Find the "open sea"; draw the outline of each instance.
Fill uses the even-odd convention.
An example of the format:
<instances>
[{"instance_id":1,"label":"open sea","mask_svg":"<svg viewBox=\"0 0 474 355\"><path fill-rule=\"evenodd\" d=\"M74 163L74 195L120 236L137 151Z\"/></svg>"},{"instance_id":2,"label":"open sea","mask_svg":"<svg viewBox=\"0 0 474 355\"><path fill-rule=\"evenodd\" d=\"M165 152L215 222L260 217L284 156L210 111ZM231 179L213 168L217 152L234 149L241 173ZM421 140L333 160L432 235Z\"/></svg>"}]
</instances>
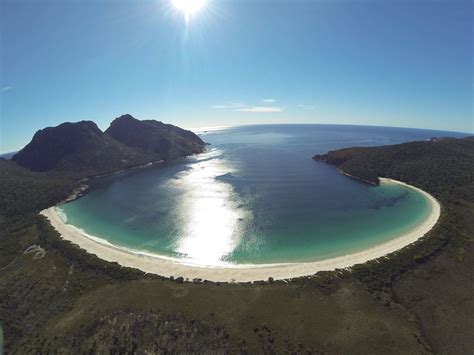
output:
<instances>
[{"instance_id":1,"label":"open sea","mask_svg":"<svg viewBox=\"0 0 474 355\"><path fill-rule=\"evenodd\" d=\"M341 175L336 168L311 159L313 155L344 147L387 145L442 136L461 137L467 134L424 130L377 127L329 125L256 125L235 127L203 132L201 136L204 141L211 143L205 153L163 165L140 169L92 181L90 193L60 207L67 222L91 235L104 239L117 246L179 259L185 262L205 266L313 261L344 255L380 244L412 229L429 215L429 203L423 195L410 188L396 185L371 186Z\"/></svg>"}]
</instances>

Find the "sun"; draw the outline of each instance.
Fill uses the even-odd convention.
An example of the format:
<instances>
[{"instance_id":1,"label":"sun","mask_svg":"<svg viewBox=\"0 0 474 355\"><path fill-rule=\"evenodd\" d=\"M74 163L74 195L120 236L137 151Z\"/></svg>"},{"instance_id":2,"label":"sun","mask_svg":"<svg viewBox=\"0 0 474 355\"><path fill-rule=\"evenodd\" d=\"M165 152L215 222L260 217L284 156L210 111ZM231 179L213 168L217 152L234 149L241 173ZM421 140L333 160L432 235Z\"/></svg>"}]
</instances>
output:
<instances>
[{"instance_id":1,"label":"sun","mask_svg":"<svg viewBox=\"0 0 474 355\"><path fill-rule=\"evenodd\" d=\"M205 6L206 0L171 0L172 4L175 8L183 13L186 20L187 22L191 16L195 14Z\"/></svg>"}]
</instances>

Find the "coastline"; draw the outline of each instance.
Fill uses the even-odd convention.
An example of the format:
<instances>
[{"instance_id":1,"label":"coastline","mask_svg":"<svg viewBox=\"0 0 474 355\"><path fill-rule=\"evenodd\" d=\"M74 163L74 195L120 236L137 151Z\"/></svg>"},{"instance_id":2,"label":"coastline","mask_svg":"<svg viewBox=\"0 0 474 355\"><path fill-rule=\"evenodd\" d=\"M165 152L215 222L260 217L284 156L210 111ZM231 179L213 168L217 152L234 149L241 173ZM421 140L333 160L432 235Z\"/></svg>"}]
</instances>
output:
<instances>
[{"instance_id":1,"label":"coastline","mask_svg":"<svg viewBox=\"0 0 474 355\"><path fill-rule=\"evenodd\" d=\"M62 238L69 241L90 253L95 255L104 260L118 263L123 266L139 269L147 273L151 273L166 277L182 277L189 280L198 279L220 282L244 282L266 280L270 277L276 280L287 279L312 275L320 271L329 271L346 268L388 255L405 247L416 241L432 229L439 219L441 207L438 201L432 196L426 192L413 186L392 179L380 178L381 183L388 184L399 184L420 192L430 202L431 210L429 216L415 228L405 234L376 246L354 253L329 259L311 262L269 264L225 266L218 266L212 267L188 264L177 260L156 255L132 251L113 245L102 239L87 235L79 229L64 222L54 206L39 212L48 219L53 227L60 233Z\"/></svg>"}]
</instances>

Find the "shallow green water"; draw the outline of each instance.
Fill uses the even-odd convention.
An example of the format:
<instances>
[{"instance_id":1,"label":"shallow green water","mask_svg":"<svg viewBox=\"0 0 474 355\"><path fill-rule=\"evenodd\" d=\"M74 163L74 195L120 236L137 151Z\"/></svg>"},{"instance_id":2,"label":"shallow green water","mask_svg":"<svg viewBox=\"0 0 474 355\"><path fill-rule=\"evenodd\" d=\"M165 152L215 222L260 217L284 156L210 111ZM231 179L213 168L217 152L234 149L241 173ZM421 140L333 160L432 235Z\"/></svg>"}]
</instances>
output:
<instances>
[{"instance_id":1,"label":"shallow green water","mask_svg":"<svg viewBox=\"0 0 474 355\"><path fill-rule=\"evenodd\" d=\"M393 143L429 136L433 132L367 127L300 125L282 126L258 126L240 127L204 134L203 139L213 144L206 153L161 167L150 168L96 182L93 190L84 197L61 207L69 222L89 234L108 240L113 244L135 250L146 251L203 265L219 265L227 263L265 263L319 260L351 253L382 243L410 230L426 218L429 213L430 204L423 195L412 189L392 184L373 187L342 176L335 168L312 160L314 154L337 148L358 145L375 145Z\"/></svg>"}]
</instances>

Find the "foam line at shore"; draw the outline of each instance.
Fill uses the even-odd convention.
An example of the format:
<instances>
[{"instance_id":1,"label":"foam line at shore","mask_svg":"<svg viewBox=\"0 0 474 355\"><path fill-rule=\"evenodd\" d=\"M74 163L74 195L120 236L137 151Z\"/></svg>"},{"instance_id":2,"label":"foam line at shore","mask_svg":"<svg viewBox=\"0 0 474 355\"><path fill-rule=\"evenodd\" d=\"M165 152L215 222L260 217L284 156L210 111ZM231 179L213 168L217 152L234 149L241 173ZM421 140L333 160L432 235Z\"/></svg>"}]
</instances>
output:
<instances>
[{"instance_id":1,"label":"foam line at shore","mask_svg":"<svg viewBox=\"0 0 474 355\"><path fill-rule=\"evenodd\" d=\"M362 251L342 256L319 261L295 263L226 265L222 266L204 266L190 264L180 260L161 256L149 253L136 251L116 246L102 239L87 234L83 231L69 224L65 223L56 207L51 207L40 212L44 216L48 218L53 227L61 234L62 238L69 241L90 253L96 255L100 258L112 262L116 262L123 266L136 268L148 273L152 273L167 277L171 276L192 279L198 278L211 281L225 281L244 282L262 280L266 280L270 277L276 279L286 279L311 275L319 271L328 271L345 268L384 256L401 249L422 237L437 223L441 210L439 202L431 195L420 189L395 180L380 178L382 184L399 184L415 190L424 195L430 204L430 212L426 219L415 228L404 234L381 244Z\"/></svg>"}]
</instances>

